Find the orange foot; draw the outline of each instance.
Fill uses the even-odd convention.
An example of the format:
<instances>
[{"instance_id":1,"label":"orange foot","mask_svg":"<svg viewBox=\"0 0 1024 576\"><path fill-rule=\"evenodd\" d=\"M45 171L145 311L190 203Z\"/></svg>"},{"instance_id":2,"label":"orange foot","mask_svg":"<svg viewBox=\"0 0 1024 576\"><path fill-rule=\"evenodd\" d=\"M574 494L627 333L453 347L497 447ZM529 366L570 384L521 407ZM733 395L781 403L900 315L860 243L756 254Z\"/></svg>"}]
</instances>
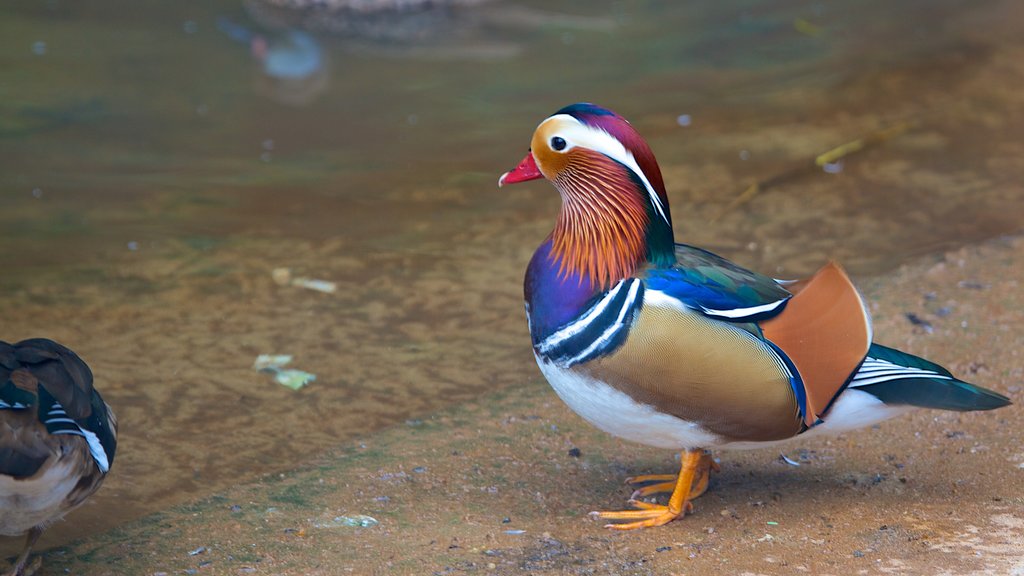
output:
<instances>
[{"instance_id":1,"label":"orange foot","mask_svg":"<svg viewBox=\"0 0 1024 576\"><path fill-rule=\"evenodd\" d=\"M690 450L682 453L682 463L679 475L646 475L629 478L626 482L632 485L645 485L635 490L628 504L638 509L635 510L605 512L592 512L593 516L604 519L624 522L616 524L606 524L607 529L626 530L663 525L693 510L691 500L703 494L707 487L711 471L719 471L719 466L712 459L709 453L702 450ZM643 497L662 492L672 492L668 505L653 504L636 500L636 498Z\"/></svg>"},{"instance_id":2,"label":"orange foot","mask_svg":"<svg viewBox=\"0 0 1024 576\"><path fill-rule=\"evenodd\" d=\"M660 493L672 493L675 489L679 474L653 474L649 475L642 475L626 478L625 483L636 488L631 496L631 500L636 500ZM713 460L710 453L704 452L694 476L693 484L690 490L687 501L695 499L704 493L707 488L711 472L720 472L720 465Z\"/></svg>"}]
</instances>

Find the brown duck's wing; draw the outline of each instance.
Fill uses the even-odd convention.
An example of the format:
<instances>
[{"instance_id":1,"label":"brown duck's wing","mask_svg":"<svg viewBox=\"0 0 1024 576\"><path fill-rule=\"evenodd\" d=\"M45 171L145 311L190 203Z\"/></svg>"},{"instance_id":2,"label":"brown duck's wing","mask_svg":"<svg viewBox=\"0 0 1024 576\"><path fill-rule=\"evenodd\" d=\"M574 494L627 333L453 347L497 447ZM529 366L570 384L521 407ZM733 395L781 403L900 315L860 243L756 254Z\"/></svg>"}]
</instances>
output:
<instances>
[{"instance_id":1,"label":"brown duck's wing","mask_svg":"<svg viewBox=\"0 0 1024 576\"><path fill-rule=\"evenodd\" d=\"M13 345L0 341L0 417L12 422L25 417L25 412L31 412L40 425L39 432L43 437L78 436L85 438L96 464L103 473L108 470L116 449L116 418L93 386L92 371L73 351L51 340L37 338L22 341ZM12 436L11 442L26 449L30 444L26 438L18 440Z\"/></svg>"},{"instance_id":2,"label":"brown duck's wing","mask_svg":"<svg viewBox=\"0 0 1024 576\"><path fill-rule=\"evenodd\" d=\"M795 294L781 314L759 323L765 337L783 351L798 371L806 393L805 425L810 426L826 411L833 400L844 388L867 354L872 338L869 314L859 294L846 274L838 264L830 262L810 278L785 286Z\"/></svg>"},{"instance_id":3,"label":"brown duck's wing","mask_svg":"<svg viewBox=\"0 0 1024 576\"><path fill-rule=\"evenodd\" d=\"M14 346L14 357L21 367L31 373L61 405L69 417L76 419L87 418L92 412L93 378L91 370L73 351L51 340L36 338L21 341Z\"/></svg>"}]
</instances>

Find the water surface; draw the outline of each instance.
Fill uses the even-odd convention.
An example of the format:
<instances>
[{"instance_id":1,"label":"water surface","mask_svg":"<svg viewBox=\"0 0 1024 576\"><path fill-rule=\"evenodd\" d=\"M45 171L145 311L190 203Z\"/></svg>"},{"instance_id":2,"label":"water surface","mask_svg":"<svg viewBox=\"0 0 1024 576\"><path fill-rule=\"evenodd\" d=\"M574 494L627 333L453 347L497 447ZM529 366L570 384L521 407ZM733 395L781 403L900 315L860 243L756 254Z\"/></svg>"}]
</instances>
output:
<instances>
[{"instance_id":1,"label":"water surface","mask_svg":"<svg viewBox=\"0 0 1024 576\"><path fill-rule=\"evenodd\" d=\"M454 28L416 29L409 37L349 36L313 31L322 59L316 72L300 80L270 80L245 43L226 32L225 22L260 32L271 46L289 36L235 1L74 3L17 0L0 7L0 139L1 339L49 336L75 348L93 367L99 388L121 418L121 446L109 482L92 502L48 536L53 543L300 463L375 430L505 386L539 385L521 309L521 277L531 252L552 226L558 196L543 182L497 190L495 178L522 158L535 124L564 104L587 99L615 109L637 124L659 156L672 200L677 239L705 246L769 274L791 276L809 273L827 258L839 258L859 277L884 273L910 258L1020 229L1024 206L1024 23L1011 0L868 2L733 1L702 7L692 3L583 1L494 3L460 17ZM912 129L824 171L797 172L737 208L721 213L751 182L785 173L834 146L902 122ZM297 393L250 369L260 353L293 354L295 367L317 374L317 380ZM277 267L339 284L335 295L277 285L270 274Z\"/></svg>"}]
</instances>

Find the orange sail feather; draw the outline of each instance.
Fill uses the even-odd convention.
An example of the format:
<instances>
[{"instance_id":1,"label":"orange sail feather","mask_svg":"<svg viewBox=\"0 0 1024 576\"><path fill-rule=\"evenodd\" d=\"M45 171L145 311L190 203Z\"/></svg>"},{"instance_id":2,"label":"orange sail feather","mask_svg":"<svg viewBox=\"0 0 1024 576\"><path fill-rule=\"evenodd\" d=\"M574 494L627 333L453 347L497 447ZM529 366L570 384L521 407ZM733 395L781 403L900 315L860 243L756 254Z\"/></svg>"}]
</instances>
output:
<instances>
[{"instance_id":1,"label":"orange sail feather","mask_svg":"<svg viewBox=\"0 0 1024 576\"><path fill-rule=\"evenodd\" d=\"M830 262L810 278L787 286L795 294L781 314L761 323L764 336L780 348L794 364L802 379L806 391L807 405L805 424L812 425L823 413L865 357L871 342L871 327L868 313L860 296L844 271L837 263Z\"/></svg>"}]
</instances>

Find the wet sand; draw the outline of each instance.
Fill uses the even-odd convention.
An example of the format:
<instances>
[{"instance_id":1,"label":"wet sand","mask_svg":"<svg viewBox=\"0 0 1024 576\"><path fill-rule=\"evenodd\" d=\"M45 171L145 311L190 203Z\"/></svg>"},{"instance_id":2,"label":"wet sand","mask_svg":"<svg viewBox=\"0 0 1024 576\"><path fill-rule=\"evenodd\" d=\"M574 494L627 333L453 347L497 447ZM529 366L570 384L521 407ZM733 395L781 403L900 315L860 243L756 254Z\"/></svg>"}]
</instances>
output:
<instances>
[{"instance_id":1,"label":"wet sand","mask_svg":"<svg viewBox=\"0 0 1024 576\"><path fill-rule=\"evenodd\" d=\"M630 492L621 482L627 475L675 471L673 454L625 443L594 430L568 410L535 372L514 387L354 441L300 469L230 488L193 504L179 506L46 553L43 574L496 574L796 574L1006 574L1024 570L1024 451L1019 444L1024 415L1019 404L995 412L962 414L926 410L843 436L791 443L781 450L799 466L784 463L778 449L719 454L723 466L691 516L661 528L614 534L586 516L589 510L620 508ZM1024 294L1024 237L998 239L938 256L925 257L881 277L857 279L871 303L877 340L941 362L960 376L1020 400L1024 376ZM331 526L352 515L370 515L380 523L368 528ZM75 526L76 513L64 525Z\"/></svg>"}]
</instances>

